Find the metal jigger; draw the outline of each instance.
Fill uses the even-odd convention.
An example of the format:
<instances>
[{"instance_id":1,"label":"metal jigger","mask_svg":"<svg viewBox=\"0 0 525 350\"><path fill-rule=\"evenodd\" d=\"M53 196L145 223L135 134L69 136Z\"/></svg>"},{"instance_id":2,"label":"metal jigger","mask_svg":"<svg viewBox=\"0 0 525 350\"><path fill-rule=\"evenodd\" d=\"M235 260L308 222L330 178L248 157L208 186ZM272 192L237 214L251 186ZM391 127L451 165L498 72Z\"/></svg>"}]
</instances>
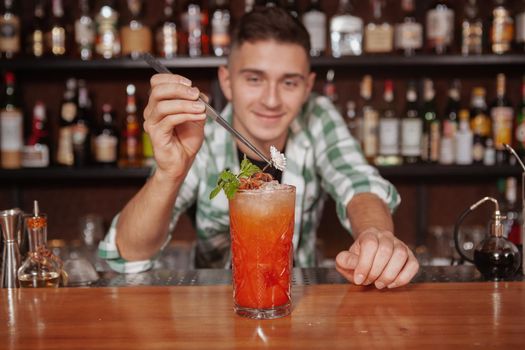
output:
<instances>
[{"instance_id":1,"label":"metal jigger","mask_svg":"<svg viewBox=\"0 0 525 350\"><path fill-rule=\"evenodd\" d=\"M21 260L19 246L22 242L21 217L22 212L18 209L11 209L0 212L0 226L2 231L4 242L1 277L0 284L0 288L15 288L19 287L19 282L17 278L17 273Z\"/></svg>"},{"instance_id":2,"label":"metal jigger","mask_svg":"<svg viewBox=\"0 0 525 350\"><path fill-rule=\"evenodd\" d=\"M508 152L512 154L520 165L522 169L522 220L521 231L522 253L522 272L525 276L525 165L520 158L513 148L507 144L504 145Z\"/></svg>"}]
</instances>

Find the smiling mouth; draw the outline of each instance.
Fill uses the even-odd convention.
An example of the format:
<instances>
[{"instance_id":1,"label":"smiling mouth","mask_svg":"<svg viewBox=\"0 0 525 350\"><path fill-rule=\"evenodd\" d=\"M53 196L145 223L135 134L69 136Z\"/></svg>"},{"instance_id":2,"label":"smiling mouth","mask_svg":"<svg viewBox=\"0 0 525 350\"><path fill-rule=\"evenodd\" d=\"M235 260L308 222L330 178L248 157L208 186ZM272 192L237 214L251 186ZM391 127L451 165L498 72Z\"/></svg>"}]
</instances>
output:
<instances>
[{"instance_id":1,"label":"smiling mouth","mask_svg":"<svg viewBox=\"0 0 525 350\"><path fill-rule=\"evenodd\" d=\"M269 114L254 112L255 115L259 118L265 119L268 120L274 120L282 118L285 115L283 114Z\"/></svg>"}]
</instances>

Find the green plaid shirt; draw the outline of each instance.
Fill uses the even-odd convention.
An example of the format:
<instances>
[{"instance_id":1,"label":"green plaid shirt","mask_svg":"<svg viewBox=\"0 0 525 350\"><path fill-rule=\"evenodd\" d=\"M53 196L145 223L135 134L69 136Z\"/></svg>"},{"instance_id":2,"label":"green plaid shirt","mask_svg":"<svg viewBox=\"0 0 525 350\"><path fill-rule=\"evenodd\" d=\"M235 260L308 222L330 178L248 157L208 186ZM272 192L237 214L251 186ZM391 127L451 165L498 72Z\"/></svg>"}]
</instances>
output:
<instances>
[{"instance_id":1,"label":"green plaid shirt","mask_svg":"<svg viewBox=\"0 0 525 350\"><path fill-rule=\"evenodd\" d=\"M392 212L400 202L400 197L393 185L381 177L375 168L369 165L364 158L359 146L351 136L340 114L326 97L313 94L301 110L300 114L291 124L286 146L287 167L282 176L282 183L296 185L295 227L293 239L295 267L311 267L316 265L316 235L327 193L336 203L338 218L344 227L351 233L351 226L346 214L347 203L358 193L370 192L379 196L389 207ZM227 198L222 192L211 201L208 196L216 184L219 173L226 168L239 172L239 161L234 140L228 132L216 123L208 121L205 127L205 140L181 188L174 207L170 228L171 232L181 214L196 202L196 232L195 258L199 267L229 267L230 261L229 212ZM99 255L107 260L111 267L120 272L136 272L152 268L155 257L146 261L125 261L120 256L115 243L116 229L116 216L106 237L99 245ZM232 108L229 104L221 114L231 123L232 118ZM172 238L168 235L166 243Z\"/></svg>"}]
</instances>

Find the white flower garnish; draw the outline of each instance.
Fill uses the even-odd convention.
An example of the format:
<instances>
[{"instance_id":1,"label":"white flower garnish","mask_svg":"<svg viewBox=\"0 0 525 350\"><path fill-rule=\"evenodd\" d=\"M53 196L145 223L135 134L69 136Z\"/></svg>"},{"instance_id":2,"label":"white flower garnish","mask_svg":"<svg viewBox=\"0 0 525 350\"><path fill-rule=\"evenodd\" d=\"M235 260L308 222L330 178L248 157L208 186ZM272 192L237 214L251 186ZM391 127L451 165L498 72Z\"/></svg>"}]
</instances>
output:
<instances>
[{"instance_id":1,"label":"white flower garnish","mask_svg":"<svg viewBox=\"0 0 525 350\"><path fill-rule=\"evenodd\" d=\"M283 153L279 152L276 147L272 146L270 147L271 159L272 165L277 169L283 171L285 170L286 166L286 159Z\"/></svg>"}]
</instances>

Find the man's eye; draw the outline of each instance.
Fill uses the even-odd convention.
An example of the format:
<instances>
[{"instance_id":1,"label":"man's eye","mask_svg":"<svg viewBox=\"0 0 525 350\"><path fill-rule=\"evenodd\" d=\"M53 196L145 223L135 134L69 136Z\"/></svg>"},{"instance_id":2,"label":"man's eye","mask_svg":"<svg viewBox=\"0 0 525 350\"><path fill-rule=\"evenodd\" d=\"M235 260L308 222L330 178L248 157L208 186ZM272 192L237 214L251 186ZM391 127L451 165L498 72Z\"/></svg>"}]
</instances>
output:
<instances>
[{"instance_id":1,"label":"man's eye","mask_svg":"<svg viewBox=\"0 0 525 350\"><path fill-rule=\"evenodd\" d=\"M297 80L293 79L285 79L283 82L284 86L288 88L294 88L298 86L299 84Z\"/></svg>"},{"instance_id":2,"label":"man's eye","mask_svg":"<svg viewBox=\"0 0 525 350\"><path fill-rule=\"evenodd\" d=\"M260 78L257 76L249 76L246 78L247 82L252 83L256 83L260 82Z\"/></svg>"}]
</instances>

